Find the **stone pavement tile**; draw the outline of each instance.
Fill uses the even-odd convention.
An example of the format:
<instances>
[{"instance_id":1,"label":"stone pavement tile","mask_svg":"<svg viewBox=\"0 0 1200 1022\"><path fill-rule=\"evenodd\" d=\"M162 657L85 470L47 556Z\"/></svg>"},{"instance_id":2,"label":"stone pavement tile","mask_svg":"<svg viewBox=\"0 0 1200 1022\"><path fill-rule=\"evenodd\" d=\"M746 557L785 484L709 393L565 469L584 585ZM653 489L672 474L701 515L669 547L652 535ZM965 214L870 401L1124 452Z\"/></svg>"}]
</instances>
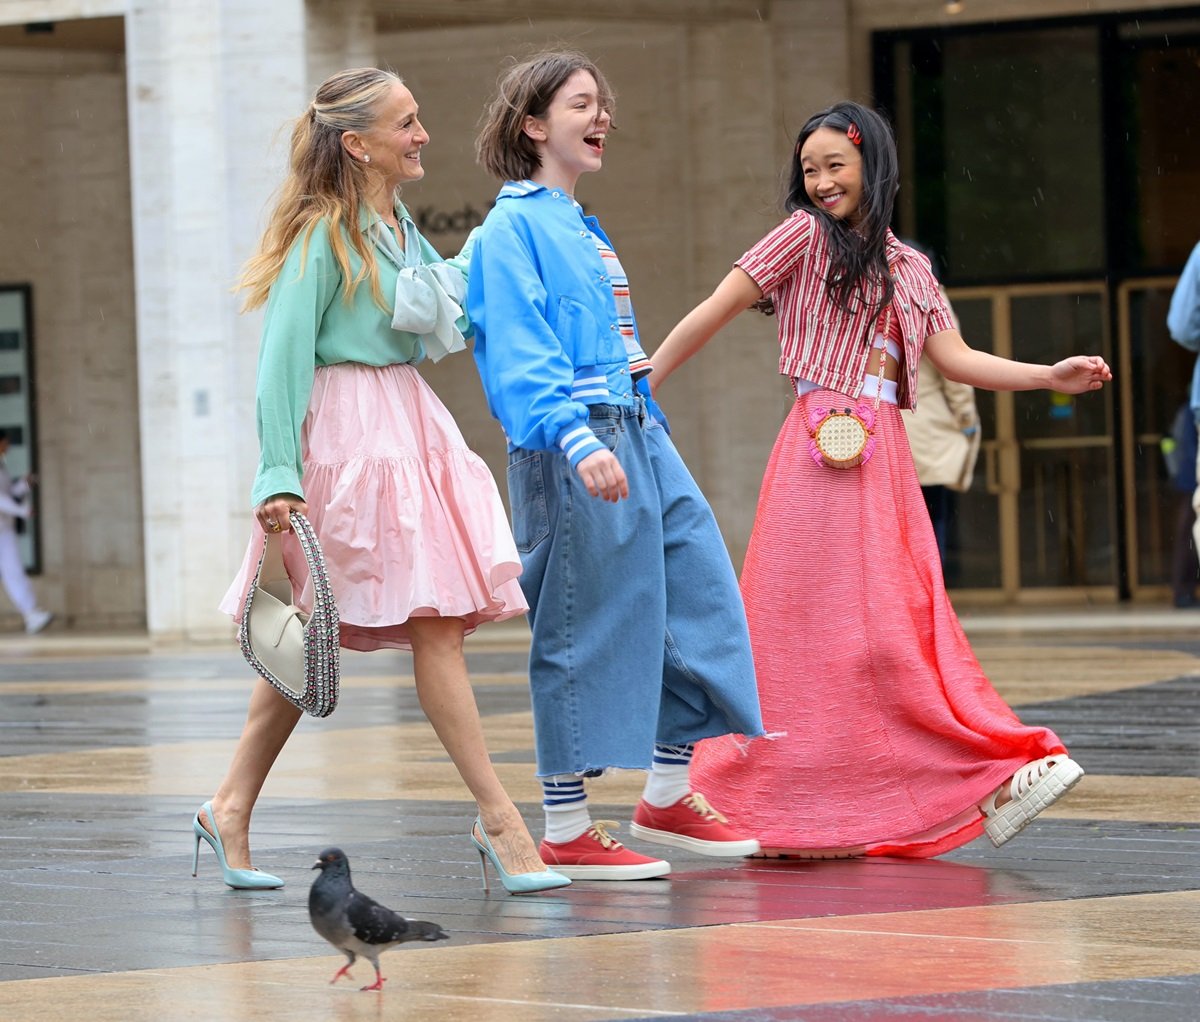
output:
<instances>
[{"instance_id":1,"label":"stone pavement tile","mask_svg":"<svg viewBox=\"0 0 1200 1022\"><path fill-rule=\"evenodd\" d=\"M707 1013L687 1017L708 1022L1016 1022L1021 1019L1042 1022L1196 1022L1200 1000L1200 974L1184 976L1067 984L1034 988L992 990L921 997L895 998L819 1006L799 1005L767 1009L756 1008L743 1011ZM650 1022L663 1016L645 1016L631 1022Z\"/></svg>"},{"instance_id":2,"label":"stone pavement tile","mask_svg":"<svg viewBox=\"0 0 1200 1022\"><path fill-rule=\"evenodd\" d=\"M191 878L191 816L222 771L244 716L248 671L235 650L119 651L110 655L0 657L0 981L0 1018L174 1019L340 1018L600 1019L689 1014L771 1018L853 1005L927 1012L954 1005L944 1019L1001 1018L989 987L1041 985L1021 1002L1047 1020L1071 1000L1091 1005L1097 983L1140 1004L1152 976L1172 974L1186 989L1200 973L1195 946L1159 936L1196 927L1194 898L1200 871L1200 811L1192 695L1200 643L1093 633L1090 637L986 638L980 658L1030 722L1051 723L1074 748L1081 741L1089 775L1074 793L1001 850L981 840L936 861L720 862L672 852L673 880L587 885L523 899L481 890L478 859L466 837L475 810L418 708L405 656L347 657L346 698L334 719L304 722L269 782L254 820L255 861L289 883L280 892L234 892L224 887L207 844L201 848L200 877ZM439 921L452 932L449 944L385 955L385 997L326 984L339 961L310 929L305 907L315 853L331 843L348 850L359 888L411 916ZM499 771L536 828L538 814L524 650L474 644L469 654ZM642 780L628 772L593 785L594 813L626 821ZM1014 977L1013 959L1032 971Z\"/></svg>"},{"instance_id":3,"label":"stone pavement tile","mask_svg":"<svg viewBox=\"0 0 1200 1022\"><path fill-rule=\"evenodd\" d=\"M860 1001L1140 978L1190 976L1200 972L1200 943L1171 941L1171 934L1200 922L1200 891L1182 895L1163 895L915 912L605 934L579 939L541 939L468 946L453 944L401 949L384 955L383 970L389 981L383 993L365 999L346 986L330 987L327 980L341 959L327 955L203 967L160 969L0 984L0 1018L17 1019L52 993L60 1010L86 1004L88 1019L161 1020L204 1017L189 1010L203 1004L218 1018L304 1019L436 1016L440 1019L607 1019L686 1014L695 1016Z\"/></svg>"},{"instance_id":4,"label":"stone pavement tile","mask_svg":"<svg viewBox=\"0 0 1200 1022\"><path fill-rule=\"evenodd\" d=\"M1191 889L1200 866L1200 832L1163 830L1158 849L1141 826L1114 823L1098 838L1090 825L1069 821L1038 822L1000 851L981 841L940 860L878 859L817 862L750 860L722 863L673 851L674 879L616 884L577 883L566 891L523 899L481 890L478 857L465 838L471 815L466 805L380 800L361 802L264 802L255 818L256 861L289 884L280 892L233 892L223 886L210 848L202 844L199 878L191 878L191 801L56 796L57 819L38 795L0 796L0 815L26 830L25 841L0 840L9 865L0 878L0 979L19 978L29 969L69 971L156 968L180 965L178 933L181 919L196 961L231 962L291 955L313 940L303 906L319 849L336 842L350 854L358 887L408 915L440 921L459 942L484 942L504 937L558 937L787 919L903 912ZM70 919L78 938L64 942L57 936L62 920ZM597 812L616 815L620 807L598 805Z\"/></svg>"},{"instance_id":5,"label":"stone pavement tile","mask_svg":"<svg viewBox=\"0 0 1200 1022\"><path fill-rule=\"evenodd\" d=\"M1079 696L1068 700L1028 704L1021 707L1022 720L1054 728L1084 768L1101 773L1200 777L1200 673L1120 691Z\"/></svg>"},{"instance_id":6,"label":"stone pavement tile","mask_svg":"<svg viewBox=\"0 0 1200 1022\"><path fill-rule=\"evenodd\" d=\"M1149 775L1120 776L1089 771L1068 796L1045 812L1046 819L1085 819L1095 821L1099 832L1103 832L1102 821L1137 821L1146 823L1192 825L1200 824L1200 777Z\"/></svg>"},{"instance_id":7,"label":"stone pavement tile","mask_svg":"<svg viewBox=\"0 0 1200 1022\"><path fill-rule=\"evenodd\" d=\"M1200 672L1200 657L1171 645L1161 650L1096 642L1094 635L1089 641L1075 644L1038 639L1032 642L997 641L991 638L973 643L973 649L993 684L1009 704L1023 710L1028 705L1135 688Z\"/></svg>"}]
</instances>

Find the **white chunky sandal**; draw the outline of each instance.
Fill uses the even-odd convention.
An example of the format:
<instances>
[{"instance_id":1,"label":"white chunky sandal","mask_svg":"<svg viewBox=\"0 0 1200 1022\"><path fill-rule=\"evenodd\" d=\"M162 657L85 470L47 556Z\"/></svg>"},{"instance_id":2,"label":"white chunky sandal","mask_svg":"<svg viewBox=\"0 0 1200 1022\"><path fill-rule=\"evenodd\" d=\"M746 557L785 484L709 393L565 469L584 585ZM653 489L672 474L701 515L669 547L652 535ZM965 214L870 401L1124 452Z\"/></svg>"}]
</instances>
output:
<instances>
[{"instance_id":1,"label":"white chunky sandal","mask_svg":"<svg viewBox=\"0 0 1200 1022\"><path fill-rule=\"evenodd\" d=\"M990 795L980 806L985 816L985 831L994 846L999 847L1023 830L1034 818L1068 792L1084 775L1083 769L1066 755L1055 755L1029 763L1015 773L1009 785L1010 801L997 808L996 801L1004 785Z\"/></svg>"}]
</instances>

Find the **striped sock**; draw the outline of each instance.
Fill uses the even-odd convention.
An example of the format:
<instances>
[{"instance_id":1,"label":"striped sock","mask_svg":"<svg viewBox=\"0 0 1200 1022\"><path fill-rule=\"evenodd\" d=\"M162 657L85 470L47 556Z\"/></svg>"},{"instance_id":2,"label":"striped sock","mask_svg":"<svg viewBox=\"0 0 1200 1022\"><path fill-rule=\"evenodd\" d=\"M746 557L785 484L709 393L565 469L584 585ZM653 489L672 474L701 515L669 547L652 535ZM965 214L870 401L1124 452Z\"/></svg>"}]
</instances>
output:
<instances>
[{"instance_id":1,"label":"striped sock","mask_svg":"<svg viewBox=\"0 0 1200 1022\"><path fill-rule=\"evenodd\" d=\"M690 793L689 769L694 750L694 744L676 745L655 744L653 762L642 796L645 801L656 808L666 808L676 803Z\"/></svg>"},{"instance_id":2,"label":"striped sock","mask_svg":"<svg viewBox=\"0 0 1200 1022\"><path fill-rule=\"evenodd\" d=\"M555 843L566 843L574 840L586 832L591 824L583 778L575 775L558 775L542 779L543 795L543 806L545 817L545 840Z\"/></svg>"}]
</instances>

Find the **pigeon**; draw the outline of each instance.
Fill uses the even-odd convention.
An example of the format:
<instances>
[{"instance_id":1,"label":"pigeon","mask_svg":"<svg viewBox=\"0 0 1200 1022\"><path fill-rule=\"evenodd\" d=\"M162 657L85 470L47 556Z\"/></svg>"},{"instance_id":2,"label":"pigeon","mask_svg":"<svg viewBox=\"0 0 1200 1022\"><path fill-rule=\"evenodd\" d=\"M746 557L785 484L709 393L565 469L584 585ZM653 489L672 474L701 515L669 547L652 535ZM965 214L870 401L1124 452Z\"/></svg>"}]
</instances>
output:
<instances>
[{"instance_id":1,"label":"pigeon","mask_svg":"<svg viewBox=\"0 0 1200 1022\"><path fill-rule=\"evenodd\" d=\"M348 962L334 975L331 984L347 974L359 955L366 957L375 967L376 983L361 990L382 990L384 981L379 969L379 956L383 950L408 941L435 941L449 938L448 934L435 923L404 918L353 888L348 858L340 848L332 847L323 850L312 868L322 870L310 888L309 911L311 923L318 934L347 956Z\"/></svg>"}]
</instances>

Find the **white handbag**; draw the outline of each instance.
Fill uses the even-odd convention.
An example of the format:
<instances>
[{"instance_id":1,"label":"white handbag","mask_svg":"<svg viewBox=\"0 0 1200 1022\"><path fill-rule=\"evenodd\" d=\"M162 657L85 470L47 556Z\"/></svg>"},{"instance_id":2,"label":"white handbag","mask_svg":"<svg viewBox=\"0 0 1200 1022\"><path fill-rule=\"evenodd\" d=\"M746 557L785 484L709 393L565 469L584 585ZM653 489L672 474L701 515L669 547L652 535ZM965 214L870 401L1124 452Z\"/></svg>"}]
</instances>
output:
<instances>
[{"instance_id":1,"label":"white handbag","mask_svg":"<svg viewBox=\"0 0 1200 1022\"><path fill-rule=\"evenodd\" d=\"M319 543L309 521L294 509L290 514L291 526L307 560L313 593L313 609L307 616L294 602L293 587L284 564L282 534L267 534L255 575L247 591L238 637L242 653L253 668L290 702L311 715L324 718L334 711L339 696L340 670L339 617Z\"/></svg>"}]
</instances>

